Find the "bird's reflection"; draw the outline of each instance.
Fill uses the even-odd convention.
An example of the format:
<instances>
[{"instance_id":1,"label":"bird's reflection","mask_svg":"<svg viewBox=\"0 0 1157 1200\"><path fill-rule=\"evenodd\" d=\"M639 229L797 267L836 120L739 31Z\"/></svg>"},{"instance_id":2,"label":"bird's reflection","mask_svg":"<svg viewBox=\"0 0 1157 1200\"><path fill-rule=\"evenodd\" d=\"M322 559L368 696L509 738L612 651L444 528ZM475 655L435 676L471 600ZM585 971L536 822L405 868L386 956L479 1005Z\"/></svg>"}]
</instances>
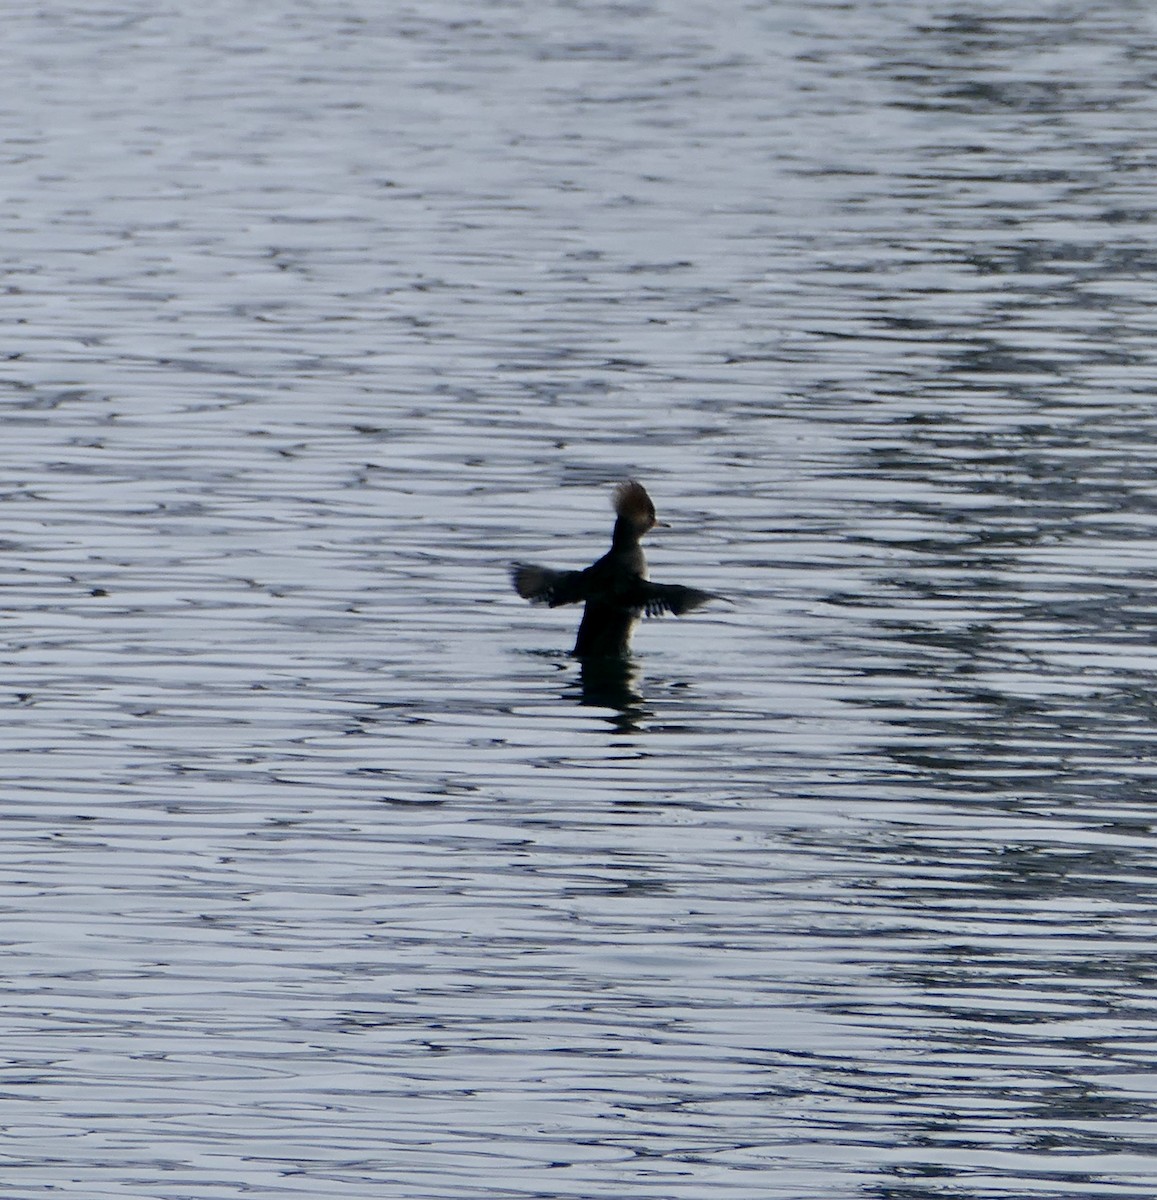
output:
<instances>
[{"instance_id":1,"label":"bird's reflection","mask_svg":"<svg viewBox=\"0 0 1157 1200\"><path fill-rule=\"evenodd\" d=\"M623 733L636 732L649 712L645 707L639 687L641 674L635 662L629 657L599 656L579 659L580 672L578 682L569 686L567 692L572 695L577 693L579 704L612 710L608 719L616 732Z\"/></svg>"}]
</instances>

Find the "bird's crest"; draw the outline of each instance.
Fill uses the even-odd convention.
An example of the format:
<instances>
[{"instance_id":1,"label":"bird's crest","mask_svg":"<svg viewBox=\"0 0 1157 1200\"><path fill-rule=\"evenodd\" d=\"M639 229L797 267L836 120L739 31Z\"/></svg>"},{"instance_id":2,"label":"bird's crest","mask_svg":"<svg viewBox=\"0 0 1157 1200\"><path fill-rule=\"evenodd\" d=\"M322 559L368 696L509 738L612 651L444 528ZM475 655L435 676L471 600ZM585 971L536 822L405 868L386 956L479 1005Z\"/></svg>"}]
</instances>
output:
<instances>
[{"instance_id":1,"label":"bird's crest","mask_svg":"<svg viewBox=\"0 0 1157 1200\"><path fill-rule=\"evenodd\" d=\"M618 485L614 493L613 506L617 516L644 530L652 527L656 522L656 515L654 505L644 487L636 481L628 480Z\"/></svg>"}]
</instances>

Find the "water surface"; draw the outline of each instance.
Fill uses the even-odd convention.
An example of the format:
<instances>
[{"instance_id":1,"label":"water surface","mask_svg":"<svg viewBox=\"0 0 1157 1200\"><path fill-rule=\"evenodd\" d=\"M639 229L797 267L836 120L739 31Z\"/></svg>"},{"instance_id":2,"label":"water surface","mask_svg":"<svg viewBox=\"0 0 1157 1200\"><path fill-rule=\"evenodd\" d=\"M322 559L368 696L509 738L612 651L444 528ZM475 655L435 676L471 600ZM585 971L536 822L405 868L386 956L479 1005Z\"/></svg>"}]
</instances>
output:
<instances>
[{"instance_id":1,"label":"water surface","mask_svg":"<svg viewBox=\"0 0 1157 1200\"><path fill-rule=\"evenodd\" d=\"M1157 26L1145 5L859 4L522 3L151 5L119 0L14 10L3 81L4 599L2 873L7 973L0 1110L6 1195L199 1200L237 1196L699 1200L1148 1199L1154 1192L1154 585L1154 68ZM523 606L505 579L510 559L582 566L606 547L609 485L630 474L644 480L670 527L649 539L654 578L724 590L738 602L642 628L632 669L608 692L567 658L578 614Z\"/></svg>"}]
</instances>

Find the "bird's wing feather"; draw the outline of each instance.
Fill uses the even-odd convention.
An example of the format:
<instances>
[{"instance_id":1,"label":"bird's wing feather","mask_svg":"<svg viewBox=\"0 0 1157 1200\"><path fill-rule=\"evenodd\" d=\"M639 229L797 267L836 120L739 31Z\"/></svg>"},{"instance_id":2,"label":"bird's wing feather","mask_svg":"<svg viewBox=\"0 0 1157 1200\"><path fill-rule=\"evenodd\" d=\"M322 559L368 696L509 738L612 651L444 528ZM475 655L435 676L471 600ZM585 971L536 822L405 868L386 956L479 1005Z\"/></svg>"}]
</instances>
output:
<instances>
[{"instance_id":1,"label":"bird's wing feather","mask_svg":"<svg viewBox=\"0 0 1157 1200\"><path fill-rule=\"evenodd\" d=\"M639 605L647 616L659 616L665 613L681 616L712 600L727 600L725 597L698 589L681 585L667 585L641 581Z\"/></svg>"},{"instance_id":2,"label":"bird's wing feather","mask_svg":"<svg viewBox=\"0 0 1157 1200\"><path fill-rule=\"evenodd\" d=\"M511 578L517 594L533 603L546 604L552 607L581 602L587 598L587 572L578 570L562 571L531 564L515 563L511 570Z\"/></svg>"}]
</instances>

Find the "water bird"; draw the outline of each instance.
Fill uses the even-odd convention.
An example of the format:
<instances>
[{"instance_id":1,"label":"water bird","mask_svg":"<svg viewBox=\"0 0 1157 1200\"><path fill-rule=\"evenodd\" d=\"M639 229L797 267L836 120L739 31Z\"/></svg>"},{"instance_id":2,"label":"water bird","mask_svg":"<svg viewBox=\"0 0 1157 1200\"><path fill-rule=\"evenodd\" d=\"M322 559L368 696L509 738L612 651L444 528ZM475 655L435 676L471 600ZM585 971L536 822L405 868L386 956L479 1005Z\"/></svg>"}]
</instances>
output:
<instances>
[{"instance_id":1,"label":"water bird","mask_svg":"<svg viewBox=\"0 0 1157 1200\"><path fill-rule=\"evenodd\" d=\"M629 653L632 633L642 616L656 616L666 613L681 616L714 599L728 602L726 597L691 587L650 582L641 537L658 524L655 507L644 487L634 479L617 484L612 499L616 515L610 551L590 566L580 570L561 570L525 563L514 563L510 575L517 594L530 602L554 607L581 602L586 604L572 655L579 658L624 657Z\"/></svg>"}]
</instances>

